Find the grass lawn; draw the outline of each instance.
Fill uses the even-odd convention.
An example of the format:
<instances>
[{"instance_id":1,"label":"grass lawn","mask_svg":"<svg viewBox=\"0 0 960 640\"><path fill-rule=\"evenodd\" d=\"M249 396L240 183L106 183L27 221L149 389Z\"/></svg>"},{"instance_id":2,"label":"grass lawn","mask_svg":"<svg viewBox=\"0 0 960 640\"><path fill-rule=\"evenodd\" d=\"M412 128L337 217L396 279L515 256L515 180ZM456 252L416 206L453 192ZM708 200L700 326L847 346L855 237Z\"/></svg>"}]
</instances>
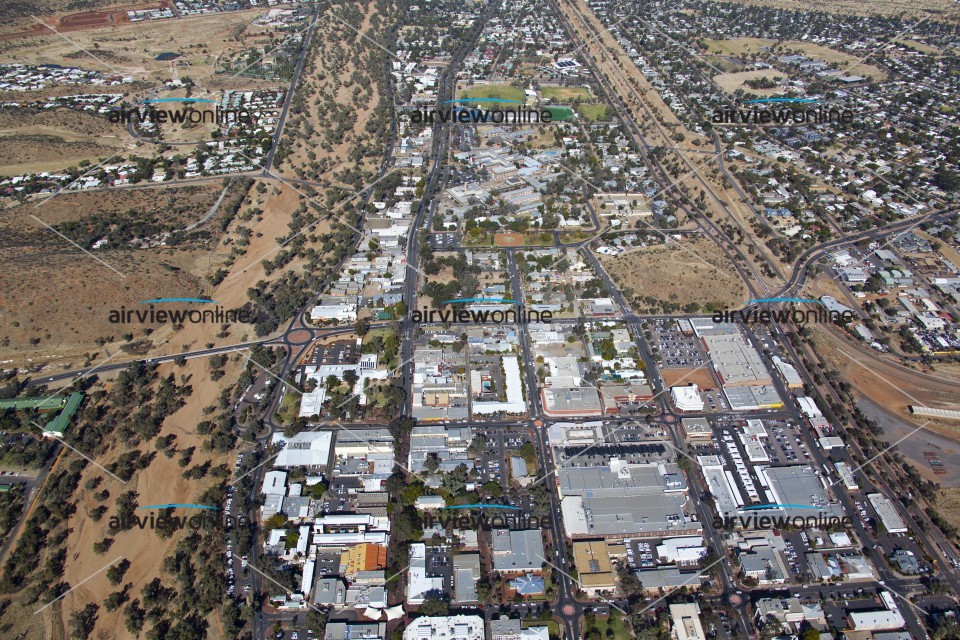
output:
<instances>
[{"instance_id":1,"label":"grass lawn","mask_svg":"<svg viewBox=\"0 0 960 640\"><path fill-rule=\"evenodd\" d=\"M460 98L489 98L513 100L521 103L524 102L524 90L507 85L483 85L470 87L461 93ZM492 102L490 103L479 103L486 105L499 104Z\"/></svg>"},{"instance_id":2,"label":"grass lawn","mask_svg":"<svg viewBox=\"0 0 960 640\"><path fill-rule=\"evenodd\" d=\"M592 121L602 120L606 118L606 106L602 104L581 104L576 107L581 116L587 120Z\"/></svg>"},{"instance_id":3,"label":"grass lawn","mask_svg":"<svg viewBox=\"0 0 960 640\"><path fill-rule=\"evenodd\" d=\"M573 115L573 111L568 107L548 107L544 108L551 113L551 122L555 122L570 119Z\"/></svg>"},{"instance_id":4,"label":"grass lawn","mask_svg":"<svg viewBox=\"0 0 960 640\"><path fill-rule=\"evenodd\" d=\"M543 98L554 99L564 101L575 99L590 100L590 95L589 90L584 87L541 87L541 93Z\"/></svg>"},{"instance_id":5,"label":"grass lawn","mask_svg":"<svg viewBox=\"0 0 960 640\"><path fill-rule=\"evenodd\" d=\"M596 616L595 628L600 632L600 638L607 638L607 630L609 626L613 633L612 637L616 640L631 640L632 636L626 627L621 617L611 618L607 616Z\"/></svg>"},{"instance_id":6,"label":"grass lawn","mask_svg":"<svg viewBox=\"0 0 960 640\"><path fill-rule=\"evenodd\" d=\"M292 423L299 415L300 403L300 394L296 392L286 394L283 399L278 409L277 413L281 423L286 424Z\"/></svg>"}]
</instances>

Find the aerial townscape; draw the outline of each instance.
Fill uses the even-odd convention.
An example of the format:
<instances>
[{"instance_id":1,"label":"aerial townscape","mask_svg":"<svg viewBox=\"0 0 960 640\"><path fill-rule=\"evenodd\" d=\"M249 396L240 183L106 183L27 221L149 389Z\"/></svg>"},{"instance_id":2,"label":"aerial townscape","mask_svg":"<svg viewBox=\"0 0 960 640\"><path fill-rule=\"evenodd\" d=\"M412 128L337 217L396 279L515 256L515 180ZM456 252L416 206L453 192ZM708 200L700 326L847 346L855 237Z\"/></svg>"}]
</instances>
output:
<instances>
[{"instance_id":1,"label":"aerial townscape","mask_svg":"<svg viewBox=\"0 0 960 640\"><path fill-rule=\"evenodd\" d=\"M0 639L54 640L960 640L960 2L948 0L420 0L33 0L0 7Z\"/></svg>"}]
</instances>

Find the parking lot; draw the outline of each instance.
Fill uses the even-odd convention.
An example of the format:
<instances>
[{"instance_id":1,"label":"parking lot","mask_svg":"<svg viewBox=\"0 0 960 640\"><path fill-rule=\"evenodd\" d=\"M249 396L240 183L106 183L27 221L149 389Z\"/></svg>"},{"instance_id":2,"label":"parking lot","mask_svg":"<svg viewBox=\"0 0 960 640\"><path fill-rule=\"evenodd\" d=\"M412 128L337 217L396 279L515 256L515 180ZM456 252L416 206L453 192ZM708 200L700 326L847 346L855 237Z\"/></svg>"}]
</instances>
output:
<instances>
[{"instance_id":1,"label":"parking lot","mask_svg":"<svg viewBox=\"0 0 960 640\"><path fill-rule=\"evenodd\" d=\"M659 365L663 368L677 368L696 367L702 365L707 361L706 356L702 351L695 336L689 336L683 335L677 326L676 322L671 320L656 320L651 323L651 335L650 342L653 353L661 358Z\"/></svg>"},{"instance_id":2,"label":"parking lot","mask_svg":"<svg viewBox=\"0 0 960 640\"><path fill-rule=\"evenodd\" d=\"M318 365L323 364L354 364L359 362L359 348L354 341L339 341L326 345L320 344L316 344L309 360L310 364Z\"/></svg>"},{"instance_id":3,"label":"parking lot","mask_svg":"<svg viewBox=\"0 0 960 640\"><path fill-rule=\"evenodd\" d=\"M506 480L509 476L510 456L519 455L519 450L526 444L531 443L530 434L524 431L498 429L478 430L477 435L485 440L486 446L476 461L477 470L480 475L480 482L499 481L504 488L508 487Z\"/></svg>"},{"instance_id":4,"label":"parking lot","mask_svg":"<svg viewBox=\"0 0 960 640\"><path fill-rule=\"evenodd\" d=\"M627 561L631 569L651 568L656 566L657 560L655 556L656 544L649 541L634 540L630 540L626 542L627 554Z\"/></svg>"},{"instance_id":5,"label":"parking lot","mask_svg":"<svg viewBox=\"0 0 960 640\"><path fill-rule=\"evenodd\" d=\"M426 569L427 577L443 577L444 591L449 595L454 594L454 575L451 548L445 545L443 546L426 546Z\"/></svg>"},{"instance_id":6,"label":"parking lot","mask_svg":"<svg viewBox=\"0 0 960 640\"><path fill-rule=\"evenodd\" d=\"M772 462L787 463L793 463L811 460L811 455L802 439L798 430L792 421L770 421L765 423L768 429L767 450Z\"/></svg>"},{"instance_id":7,"label":"parking lot","mask_svg":"<svg viewBox=\"0 0 960 640\"><path fill-rule=\"evenodd\" d=\"M453 249L459 245L459 234L450 232L434 233L430 238L431 245L436 249L441 250L449 250Z\"/></svg>"}]
</instances>

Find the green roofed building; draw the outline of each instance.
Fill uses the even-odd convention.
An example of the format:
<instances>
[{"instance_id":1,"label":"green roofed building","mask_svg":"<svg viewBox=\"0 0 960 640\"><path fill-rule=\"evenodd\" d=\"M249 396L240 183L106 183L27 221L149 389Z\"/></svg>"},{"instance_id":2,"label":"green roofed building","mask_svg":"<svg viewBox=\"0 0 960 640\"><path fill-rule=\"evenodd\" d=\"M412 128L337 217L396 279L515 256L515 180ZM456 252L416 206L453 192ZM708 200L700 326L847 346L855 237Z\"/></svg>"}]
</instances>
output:
<instances>
[{"instance_id":1,"label":"green roofed building","mask_svg":"<svg viewBox=\"0 0 960 640\"><path fill-rule=\"evenodd\" d=\"M54 437L59 438L63 437L64 431L69 424L73 416L79 408L84 396L82 392L75 392L66 398L66 402L62 410L57 417L47 423L43 430L44 437Z\"/></svg>"},{"instance_id":2,"label":"green roofed building","mask_svg":"<svg viewBox=\"0 0 960 640\"><path fill-rule=\"evenodd\" d=\"M64 396L55 396L53 397L44 397L26 398L4 399L0 400L0 410L9 409L19 410L30 409L36 409L42 411L50 411L60 409L68 398Z\"/></svg>"}]
</instances>

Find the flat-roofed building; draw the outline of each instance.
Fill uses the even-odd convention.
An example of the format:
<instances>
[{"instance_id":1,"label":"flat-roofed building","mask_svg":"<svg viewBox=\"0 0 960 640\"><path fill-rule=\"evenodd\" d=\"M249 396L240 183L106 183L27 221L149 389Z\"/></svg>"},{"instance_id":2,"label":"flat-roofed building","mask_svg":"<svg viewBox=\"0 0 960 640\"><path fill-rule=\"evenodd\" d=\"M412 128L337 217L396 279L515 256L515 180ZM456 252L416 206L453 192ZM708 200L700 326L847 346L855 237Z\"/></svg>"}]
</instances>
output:
<instances>
[{"instance_id":1,"label":"flat-roofed building","mask_svg":"<svg viewBox=\"0 0 960 640\"><path fill-rule=\"evenodd\" d=\"M286 485L287 473L283 471L270 471L265 474L262 486L261 492L266 495L280 496L281 497L286 495Z\"/></svg>"},{"instance_id":2,"label":"flat-roofed building","mask_svg":"<svg viewBox=\"0 0 960 640\"><path fill-rule=\"evenodd\" d=\"M485 640L486 632L484 618L474 615L458 615L454 616L419 617L412 621L405 629L403 633L403 640Z\"/></svg>"},{"instance_id":3,"label":"flat-roofed building","mask_svg":"<svg viewBox=\"0 0 960 640\"><path fill-rule=\"evenodd\" d=\"M758 469L758 475L772 496L771 503L781 505L773 510L778 514L785 514L789 516L812 517L818 513L810 507L816 507L822 514L839 518L845 515L842 507L828 497L826 482L821 474L809 465L793 465L778 467L768 467L764 469ZM755 511L757 515L771 515L766 511ZM791 505L801 505L796 508Z\"/></svg>"},{"instance_id":4,"label":"flat-roofed building","mask_svg":"<svg viewBox=\"0 0 960 640\"><path fill-rule=\"evenodd\" d=\"M479 602L476 586L481 576L481 566L480 555L476 553L464 553L455 555L453 559L453 566L454 588L453 601L457 604L475 604Z\"/></svg>"},{"instance_id":5,"label":"flat-roofed building","mask_svg":"<svg viewBox=\"0 0 960 640\"><path fill-rule=\"evenodd\" d=\"M859 490L859 488L853 472L845 461L840 461L833 464L837 472L837 473L847 489L852 491Z\"/></svg>"},{"instance_id":6,"label":"flat-roofed building","mask_svg":"<svg viewBox=\"0 0 960 640\"><path fill-rule=\"evenodd\" d=\"M582 589L590 595L595 595L603 591L613 591L615 587L615 581L606 541L602 540L593 540L591 541L574 541L573 546L574 563L578 573L578 580Z\"/></svg>"},{"instance_id":7,"label":"flat-roofed building","mask_svg":"<svg viewBox=\"0 0 960 640\"><path fill-rule=\"evenodd\" d=\"M701 533L701 525L684 514L687 485L678 468L672 463L631 464L614 456L606 464L580 467L562 466L558 473L562 512L567 535L574 539L594 538L601 537L614 540L632 537L654 537L667 535L692 535Z\"/></svg>"},{"instance_id":8,"label":"flat-roofed building","mask_svg":"<svg viewBox=\"0 0 960 640\"><path fill-rule=\"evenodd\" d=\"M346 567L344 573L348 580L353 581L358 573L381 570L386 568L386 547L373 544L358 544L353 546L343 554L341 562Z\"/></svg>"},{"instance_id":9,"label":"flat-roofed building","mask_svg":"<svg viewBox=\"0 0 960 640\"><path fill-rule=\"evenodd\" d=\"M272 465L282 468L303 467L308 471L325 470L329 466L331 447L334 433L330 431L304 431L288 438L281 432L273 433L272 444L279 445L283 447Z\"/></svg>"},{"instance_id":10,"label":"flat-roofed building","mask_svg":"<svg viewBox=\"0 0 960 640\"><path fill-rule=\"evenodd\" d=\"M671 399L674 406L678 411L687 412L698 412L704 410L704 401L700 395L698 385L693 384L682 386L675 386L670 388Z\"/></svg>"},{"instance_id":11,"label":"flat-roofed building","mask_svg":"<svg viewBox=\"0 0 960 640\"><path fill-rule=\"evenodd\" d=\"M407 572L406 601L408 605L416 606L423 603L428 597L439 596L444 593L444 576L429 576L426 565L426 546L421 543L410 544L409 550L410 564Z\"/></svg>"},{"instance_id":12,"label":"flat-roofed building","mask_svg":"<svg viewBox=\"0 0 960 640\"><path fill-rule=\"evenodd\" d=\"M772 385L772 378L757 350L746 340L736 325L732 323L715 323L710 319L694 319L692 323L695 331L710 357L721 384L726 387Z\"/></svg>"},{"instance_id":13,"label":"flat-roofed building","mask_svg":"<svg viewBox=\"0 0 960 640\"><path fill-rule=\"evenodd\" d=\"M661 544L656 547L657 554L661 560L670 563L694 563L700 560L707 552L702 536L685 536L681 537L669 538L663 540Z\"/></svg>"},{"instance_id":14,"label":"flat-roofed building","mask_svg":"<svg viewBox=\"0 0 960 640\"><path fill-rule=\"evenodd\" d=\"M681 429L684 439L691 442L699 442L708 441L712 438L713 434L711 426L709 422L706 418L681 418Z\"/></svg>"},{"instance_id":15,"label":"flat-roofed building","mask_svg":"<svg viewBox=\"0 0 960 640\"><path fill-rule=\"evenodd\" d=\"M682 604L672 604L669 608L672 623L671 636L676 640L706 640L706 636L700 618L700 609L698 603L686 603Z\"/></svg>"},{"instance_id":16,"label":"flat-roofed building","mask_svg":"<svg viewBox=\"0 0 960 640\"><path fill-rule=\"evenodd\" d=\"M323 640L384 640L386 633L386 622L367 622L335 621L331 620L326 624L324 634Z\"/></svg>"},{"instance_id":17,"label":"flat-roofed building","mask_svg":"<svg viewBox=\"0 0 960 640\"><path fill-rule=\"evenodd\" d=\"M673 589L681 587L686 587L691 590L699 590L701 586L702 571L689 571L685 572L676 567L666 567L649 570L639 570L634 572L643 590L648 593L655 593L663 589Z\"/></svg>"},{"instance_id":18,"label":"flat-roofed building","mask_svg":"<svg viewBox=\"0 0 960 640\"><path fill-rule=\"evenodd\" d=\"M756 604L756 616L758 621L764 622L771 618L778 621L785 626L788 631L799 631L801 624L806 623L819 630L824 630L827 626L827 621L821 604L817 601L802 601L797 597L789 598L766 598L758 600Z\"/></svg>"},{"instance_id":19,"label":"flat-roofed building","mask_svg":"<svg viewBox=\"0 0 960 640\"><path fill-rule=\"evenodd\" d=\"M496 529L492 531L493 543L493 562L495 570L508 575L513 574L532 572L541 572L544 561L544 551L542 534L539 529L530 530Z\"/></svg>"},{"instance_id":20,"label":"flat-roofed building","mask_svg":"<svg viewBox=\"0 0 960 640\"><path fill-rule=\"evenodd\" d=\"M876 511L882 524L888 533L906 533L908 529L905 523L898 513L893 503L880 493L867 494L867 497Z\"/></svg>"},{"instance_id":21,"label":"flat-roofed building","mask_svg":"<svg viewBox=\"0 0 960 640\"><path fill-rule=\"evenodd\" d=\"M584 387L545 387L541 392L544 411L548 416L557 417L578 417L600 416L604 413L599 391L594 387Z\"/></svg>"}]
</instances>

